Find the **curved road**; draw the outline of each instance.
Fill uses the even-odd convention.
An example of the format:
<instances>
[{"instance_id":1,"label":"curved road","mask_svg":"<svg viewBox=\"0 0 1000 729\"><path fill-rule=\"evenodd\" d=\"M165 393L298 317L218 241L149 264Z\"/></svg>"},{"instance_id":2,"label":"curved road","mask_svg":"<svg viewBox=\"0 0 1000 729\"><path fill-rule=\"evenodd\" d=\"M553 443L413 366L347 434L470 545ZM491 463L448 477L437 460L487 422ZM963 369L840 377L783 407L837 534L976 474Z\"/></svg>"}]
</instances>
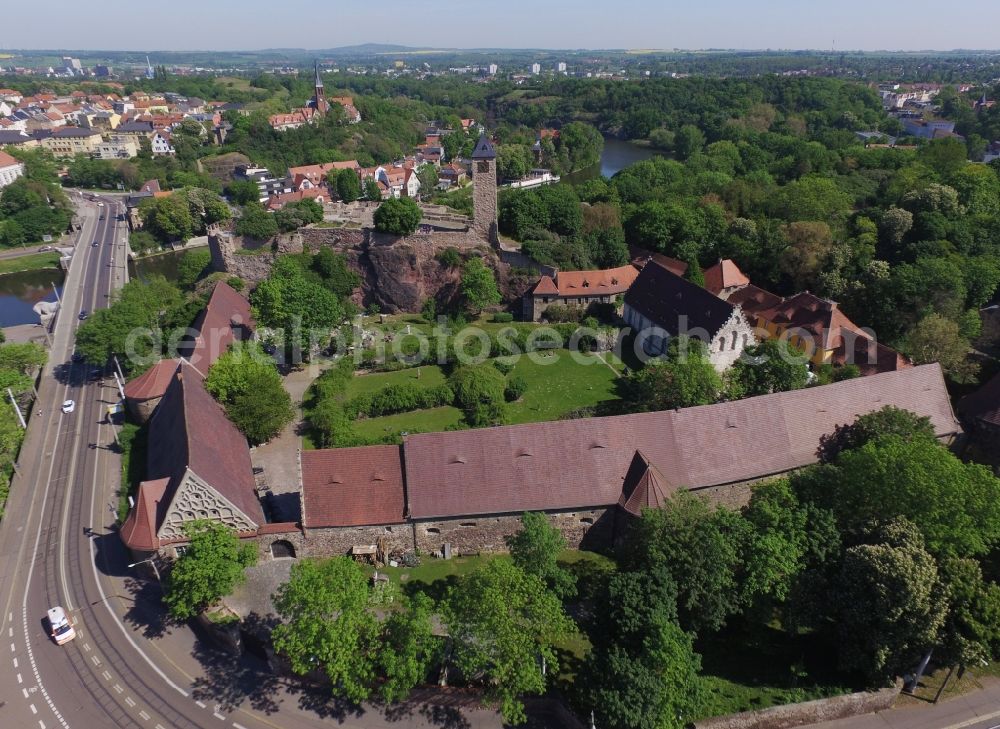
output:
<instances>
[{"instance_id":1,"label":"curved road","mask_svg":"<svg viewBox=\"0 0 1000 729\"><path fill-rule=\"evenodd\" d=\"M106 729L110 727L275 729L329 726L331 719L349 727L429 726L500 727L493 712L413 705L387 718L378 710L358 711L338 707L325 692L276 678L253 658L236 659L215 652L186 625L174 626L164 621L158 581L127 566L128 558L114 528L121 461L114 449L114 427L105 421L106 408L119 399L112 380L102 383L88 364L70 361L79 312L106 307L111 292L125 281L124 224L116 221L122 202L111 196L93 199L77 198L83 221L36 406L0 529L0 727L51 729ZM45 610L58 603L68 610L78 635L75 641L59 647L46 635ZM58 406L66 399L76 400L75 413L63 414Z\"/></svg>"}]
</instances>

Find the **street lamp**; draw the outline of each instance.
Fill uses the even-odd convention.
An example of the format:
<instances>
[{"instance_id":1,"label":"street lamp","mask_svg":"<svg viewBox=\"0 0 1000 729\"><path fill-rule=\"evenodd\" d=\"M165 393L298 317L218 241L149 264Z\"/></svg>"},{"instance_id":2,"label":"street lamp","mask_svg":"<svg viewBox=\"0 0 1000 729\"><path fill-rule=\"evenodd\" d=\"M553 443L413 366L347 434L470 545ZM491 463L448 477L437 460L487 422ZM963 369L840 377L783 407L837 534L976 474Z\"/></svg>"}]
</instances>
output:
<instances>
[{"instance_id":1,"label":"street lamp","mask_svg":"<svg viewBox=\"0 0 1000 729\"><path fill-rule=\"evenodd\" d=\"M133 568L140 564L147 563L151 564L152 566L158 582L162 582L158 569L153 558L149 558L128 564L128 568Z\"/></svg>"}]
</instances>

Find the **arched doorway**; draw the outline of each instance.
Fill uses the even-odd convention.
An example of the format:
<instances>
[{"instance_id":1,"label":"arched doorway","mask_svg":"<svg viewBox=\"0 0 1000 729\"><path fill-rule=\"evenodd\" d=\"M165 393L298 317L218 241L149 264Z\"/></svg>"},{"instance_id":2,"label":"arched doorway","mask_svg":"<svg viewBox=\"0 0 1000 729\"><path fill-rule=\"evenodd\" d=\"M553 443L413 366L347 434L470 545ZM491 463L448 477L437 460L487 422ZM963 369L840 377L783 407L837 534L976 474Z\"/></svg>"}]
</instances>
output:
<instances>
[{"instance_id":1,"label":"arched doorway","mask_svg":"<svg viewBox=\"0 0 1000 729\"><path fill-rule=\"evenodd\" d=\"M295 558L296 556L295 549L291 542L284 540L277 540L272 543L270 547L272 558Z\"/></svg>"}]
</instances>

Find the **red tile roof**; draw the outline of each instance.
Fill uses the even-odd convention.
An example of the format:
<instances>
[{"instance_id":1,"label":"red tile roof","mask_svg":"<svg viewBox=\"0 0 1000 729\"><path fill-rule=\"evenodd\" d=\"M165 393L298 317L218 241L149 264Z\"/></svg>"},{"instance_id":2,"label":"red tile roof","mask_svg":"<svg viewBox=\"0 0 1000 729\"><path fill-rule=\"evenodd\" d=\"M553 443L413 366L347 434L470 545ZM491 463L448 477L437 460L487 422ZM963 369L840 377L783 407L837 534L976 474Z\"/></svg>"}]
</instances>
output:
<instances>
[{"instance_id":1,"label":"red tile roof","mask_svg":"<svg viewBox=\"0 0 1000 729\"><path fill-rule=\"evenodd\" d=\"M747 285L751 282L731 259L723 259L704 271L705 288L717 296L725 289Z\"/></svg>"},{"instance_id":2,"label":"red tile roof","mask_svg":"<svg viewBox=\"0 0 1000 729\"><path fill-rule=\"evenodd\" d=\"M11 155L1 150L0 151L0 168L2 168L21 164L20 160L17 159Z\"/></svg>"},{"instance_id":3,"label":"red tile roof","mask_svg":"<svg viewBox=\"0 0 1000 729\"><path fill-rule=\"evenodd\" d=\"M269 197L265 206L269 211L279 210L287 204L300 201L306 199L313 199L322 202L330 199L330 190L325 184L314 187L275 195Z\"/></svg>"},{"instance_id":4,"label":"red tile roof","mask_svg":"<svg viewBox=\"0 0 1000 729\"><path fill-rule=\"evenodd\" d=\"M188 359L203 375L207 374L208 369L236 340L244 341L250 339L256 326L248 301L225 282L218 282L208 303L192 327L200 333L185 351L189 353Z\"/></svg>"},{"instance_id":5,"label":"red tile roof","mask_svg":"<svg viewBox=\"0 0 1000 729\"><path fill-rule=\"evenodd\" d=\"M137 492L135 505L120 528L119 533L122 540L130 549L141 551L154 551L159 548L160 544L157 534L157 515L170 481L168 477L142 482Z\"/></svg>"},{"instance_id":6,"label":"red tile roof","mask_svg":"<svg viewBox=\"0 0 1000 729\"><path fill-rule=\"evenodd\" d=\"M361 165L355 160L337 162L291 167L288 170L288 177L294 179L300 175L317 185L323 182L328 173L334 170L341 170L346 169L359 170Z\"/></svg>"},{"instance_id":7,"label":"red tile roof","mask_svg":"<svg viewBox=\"0 0 1000 729\"><path fill-rule=\"evenodd\" d=\"M222 408L204 388L201 378L191 373L189 367L182 367L171 383L149 423L149 451L147 477L154 479L166 477L171 478L170 499L187 467L230 501L249 518L261 525L265 520L254 490L256 486L246 439L226 416Z\"/></svg>"},{"instance_id":8,"label":"red tile roof","mask_svg":"<svg viewBox=\"0 0 1000 729\"><path fill-rule=\"evenodd\" d=\"M697 489L766 477L814 463L821 437L865 414L891 404L929 417L938 436L959 432L939 365L933 364L800 390L688 409L407 436L403 447L408 514L415 519L542 510L567 510L619 503L626 476L637 450L671 483L680 488Z\"/></svg>"},{"instance_id":9,"label":"red tile roof","mask_svg":"<svg viewBox=\"0 0 1000 729\"><path fill-rule=\"evenodd\" d=\"M404 494L401 449L397 446L372 446L366 447L302 451L301 456L302 481L303 525L307 528L355 526L402 523L404 519Z\"/></svg>"},{"instance_id":10,"label":"red tile roof","mask_svg":"<svg viewBox=\"0 0 1000 729\"><path fill-rule=\"evenodd\" d=\"M749 315L756 315L760 312L780 304L782 300L779 296L773 294L752 284L747 285L731 294L725 299L732 304L739 306Z\"/></svg>"},{"instance_id":11,"label":"red tile roof","mask_svg":"<svg viewBox=\"0 0 1000 729\"><path fill-rule=\"evenodd\" d=\"M532 295L559 295L559 290L552 278L546 275L543 275L532 291Z\"/></svg>"},{"instance_id":12,"label":"red tile roof","mask_svg":"<svg viewBox=\"0 0 1000 729\"><path fill-rule=\"evenodd\" d=\"M544 275L531 293L536 294L551 294L549 283L555 287L557 295L564 297L581 296L602 296L622 294L626 292L639 275L639 270L631 264L612 269L585 271L559 271L554 280Z\"/></svg>"},{"instance_id":13,"label":"red tile roof","mask_svg":"<svg viewBox=\"0 0 1000 729\"><path fill-rule=\"evenodd\" d=\"M130 400L141 402L162 397L165 393L180 363L179 359L165 359L159 361L145 372L127 383L124 388L125 397Z\"/></svg>"}]
</instances>

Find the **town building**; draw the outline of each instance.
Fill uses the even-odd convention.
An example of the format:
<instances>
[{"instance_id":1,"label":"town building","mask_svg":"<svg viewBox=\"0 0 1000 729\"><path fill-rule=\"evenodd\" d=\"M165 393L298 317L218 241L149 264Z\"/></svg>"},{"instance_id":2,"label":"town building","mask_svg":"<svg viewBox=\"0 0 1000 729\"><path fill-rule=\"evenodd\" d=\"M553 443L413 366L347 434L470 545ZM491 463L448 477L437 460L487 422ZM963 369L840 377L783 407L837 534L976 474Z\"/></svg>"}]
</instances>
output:
<instances>
[{"instance_id":1,"label":"town building","mask_svg":"<svg viewBox=\"0 0 1000 729\"><path fill-rule=\"evenodd\" d=\"M62 127L53 130L51 135L40 140L41 145L49 150L57 157L72 157L78 154L92 156L96 151L103 140L99 131L92 129L87 129L76 127Z\"/></svg>"},{"instance_id":2,"label":"town building","mask_svg":"<svg viewBox=\"0 0 1000 729\"><path fill-rule=\"evenodd\" d=\"M736 362L746 347L756 344L755 332L739 307L719 298L707 290L677 275L654 259L645 265L633 284L625 295L623 318L641 340L644 351L652 357L664 354L671 339L682 335L704 342L710 362L720 373Z\"/></svg>"},{"instance_id":3,"label":"town building","mask_svg":"<svg viewBox=\"0 0 1000 729\"><path fill-rule=\"evenodd\" d=\"M244 165L240 165L235 168L234 179L252 181L258 186L259 194L259 201L263 203L271 196L292 192L292 187L286 178L275 178L267 168Z\"/></svg>"},{"instance_id":4,"label":"town building","mask_svg":"<svg viewBox=\"0 0 1000 729\"><path fill-rule=\"evenodd\" d=\"M535 286L524 298L524 319L531 321L540 321L548 307L554 304L585 309L593 304L615 305L618 298L623 296L639 275L639 268L631 264L612 269L583 271L559 271L553 276L543 275Z\"/></svg>"},{"instance_id":5,"label":"town building","mask_svg":"<svg viewBox=\"0 0 1000 729\"><path fill-rule=\"evenodd\" d=\"M152 154L158 156L172 156L177 153L172 145L171 135L168 130L161 129L154 132L150 140Z\"/></svg>"},{"instance_id":6,"label":"town building","mask_svg":"<svg viewBox=\"0 0 1000 729\"><path fill-rule=\"evenodd\" d=\"M118 159L127 159L135 157L139 154L139 145L135 137L127 135L111 135L99 143L93 157L100 159L111 160Z\"/></svg>"},{"instance_id":7,"label":"town building","mask_svg":"<svg viewBox=\"0 0 1000 729\"><path fill-rule=\"evenodd\" d=\"M0 190L15 181L15 180L24 175L25 167L23 163L14 157L0 149Z\"/></svg>"},{"instance_id":8,"label":"town building","mask_svg":"<svg viewBox=\"0 0 1000 729\"><path fill-rule=\"evenodd\" d=\"M361 168L356 160L291 167L288 169L287 178L289 182L289 186L296 190L304 189L310 186L318 186L324 184L331 173L346 169L359 173Z\"/></svg>"},{"instance_id":9,"label":"town building","mask_svg":"<svg viewBox=\"0 0 1000 729\"><path fill-rule=\"evenodd\" d=\"M755 328L758 338L782 338L807 355L812 366L856 364L863 375L894 370L910 366L901 354L878 342L874 332L858 327L841 310L836 302L805 292L783 298L754 286L732 260L724 259L704 271L706 289L722 299L739 306Z\"/></svg>"}]
</instances>

